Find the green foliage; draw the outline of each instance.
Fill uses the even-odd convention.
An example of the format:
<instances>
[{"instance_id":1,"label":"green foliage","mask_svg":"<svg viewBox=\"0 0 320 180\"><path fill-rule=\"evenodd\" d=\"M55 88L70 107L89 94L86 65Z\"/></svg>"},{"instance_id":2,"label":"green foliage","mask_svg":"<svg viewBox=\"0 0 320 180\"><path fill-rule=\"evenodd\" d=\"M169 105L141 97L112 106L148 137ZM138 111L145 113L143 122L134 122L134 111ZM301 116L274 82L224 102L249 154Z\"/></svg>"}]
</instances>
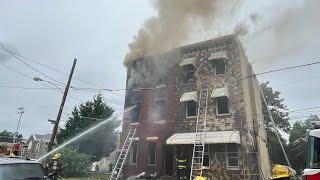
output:
<instances>
[{"instance_id":1,"label":"green foliage","mask_svg":"<svg viewBox=\"0 0 320 180\"><path fill-rule=\"evenodd\" d=\"M102 96L99 94L93 98L93 100L81 104L72 111L72 115L67 122L64 129L63 127L57 137L57 142L60 144L74 136L107 119L114 113L114 109L106 104ZM116 148L117 134L116 129L120 124L118 120L113 118L107 122L103 125L92 132L87 134L74 143L72 145L81 152L91 155L93 161L96 161L107 155L111 152Z\"/></svg>"},{"instance_id":2,"label":"green foliage","mask_svg":"<svg viewBox=\"0 0 320 180\"><path fill-rule=\"evenodd\" d=\"M290 130L289 115L287 106L284 103L284 99L279 97L281 93L279 91L275 91L269 86L269 82L267 82L260 85L265 97L272 116L275 122L276 127L280 130L285 132L289 132ZM277 138L275 133L279 131L275 129L274 128L269 117L268 110L265 104L263 102L263 111L266 128L268 145L269 155L272 164L279 163L283 164L287 164L279 142ZM282 137L281 139L282 143L283 144L286 151L287 151L287 146L285 141Z\"/></svg>"},{"instance_id":3,"label":"green foliage","mask_svg":"<svg viewBox=\"0 0 320 180\"><path fill-rule=\"evenodd\" d=\"M12 143L13 141L14 136L14 132L6 131L8 130L2 130L4 131L0 132L0 142L8 142ZM18 133L17 132L17 136L16 139L17 137L17 142L21 140L23 138L22 134Z\"/></svg>"},{"instance_id":4,"label":"green foliage","mask_svg":"<svg viewBox=\"0 0 320 180\"><path fill-rule=\"evenodd\" d=\"M290 126L289 119L288 115L289 115L287 106L284 103L284 99L279 97L281 93L279 91L275 91L269 86L269 82L265 82L267 83L263 83L260 85L266 99L269 108L273 118L275 122L276 127L287 133L290 131ZM267 116L265 116L265 121L268 127L270 127L271 120L268 115L267 107L263 103L263 114Z\"/></svg>"},{"instance_id":5,"label":"green foliage","mask_svg":"<svg viewBox=\"0 0 320 180\"><path fill-rule=\"evenodd\" d=\"M69 146L60 151L61 155L60 161L61 163L61 174L59 174L63 177L78 177L85 176L90 172L91 164L90 156L84 153L81 153L77 150L72 147Z\"/></svg>"},{"instance_id":6,"label":"green foliage","mask_svg":"<svg viewBox=\"0 0 320 180\"><path fill-rule=\"evenodd\" d=\"M291 163L293 167L297 172L301 172L305 167L307 158L307 151L308 147L307 140L308 136L307 132L311 127L311 122L314 121L320 121L319 117L315 115L312 115L309 117L304 121L298 121L294 123L290 132L289 143L289 155Z\"/></svg>"}]
</instances>

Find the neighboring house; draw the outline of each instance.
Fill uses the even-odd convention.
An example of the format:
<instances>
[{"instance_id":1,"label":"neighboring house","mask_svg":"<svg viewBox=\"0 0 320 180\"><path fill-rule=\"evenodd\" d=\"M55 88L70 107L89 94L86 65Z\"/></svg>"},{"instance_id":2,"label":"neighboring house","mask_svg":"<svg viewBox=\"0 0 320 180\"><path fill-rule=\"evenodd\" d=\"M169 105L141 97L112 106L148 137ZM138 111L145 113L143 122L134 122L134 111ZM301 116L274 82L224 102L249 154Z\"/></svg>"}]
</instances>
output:
<instances>
[{"instance_id":1,"label":"neighboring house","mask_svg":"<svg viewBox=\"0 0 320 180\"><path fill-rule=\"evenodd\" d=\"M51 134L46 134L42 135L36 134L32 134L28 139L26 142L27 150L28 157L31 159L36 159L40 157L46 153L48 148L48 144L49 144L51 138Z\"/></svg>"},{"instance_id":2,"label":"neighboring house","mask_svg":"<svg viewBox=\"0 0 320 180\"><path fill-rule=\"evenodd\" d=\"M211 175L220 179L261 179L270 177L270 165L263 120L261 99L259 92L259 84L255 76L249 76L254 74L239 40L233 34L218 38L177 48L169 52L135 61L129 63L127 71L127 88L125 102L125 109L130 108L124 115L120 144L122 146L130 128L137 128L137 133L129 153L128 162L123 170L125 178L142 172L152 173L156 172L160 175L169 179L174 179L176 171L176 158L182 151L190 162L192 158L193 147L199 100L199 93L202 86L207 85L209 93L207 111L204 165L209 166Z\"/></svg>"}]
</instances>

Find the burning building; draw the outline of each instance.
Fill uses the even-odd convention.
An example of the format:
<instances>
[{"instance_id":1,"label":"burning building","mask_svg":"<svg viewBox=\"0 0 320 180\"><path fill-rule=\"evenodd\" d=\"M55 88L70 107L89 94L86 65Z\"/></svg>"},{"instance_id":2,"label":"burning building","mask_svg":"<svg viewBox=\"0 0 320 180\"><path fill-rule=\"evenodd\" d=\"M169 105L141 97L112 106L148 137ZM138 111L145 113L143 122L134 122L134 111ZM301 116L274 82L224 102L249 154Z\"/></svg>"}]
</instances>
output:
<instances>
[{"instance_id":1,"label":"burning building","mask_svg":"<svg viewBox=\"0 0 320 180\"><path fill-rule=\"evenodd\" d=\"M205 107L204 126L204 143L203 166L209 167L209 175L221 179L262 179L262 177L269 177L270 168L262 110L262 105L258 88L259 84L255 76L249 76L254 73L248 61L240 42L234 34L177 48L159 55L145 57L127 64L127 89L125 101L125 108L131 107L124 116L119 148L125 144L127 135L130 129L136 129L135 138L129 148L122 171L124 177L138 174L142 172L151 173L155 172L164 178L171 179L175 178L176 172L176 158L182 151L191 165L193 157L197 128L197 121L202 117L201 110ZM206 98L202 97L201 92L205 89L207 93Z\"/></svg>"}]
</instances>

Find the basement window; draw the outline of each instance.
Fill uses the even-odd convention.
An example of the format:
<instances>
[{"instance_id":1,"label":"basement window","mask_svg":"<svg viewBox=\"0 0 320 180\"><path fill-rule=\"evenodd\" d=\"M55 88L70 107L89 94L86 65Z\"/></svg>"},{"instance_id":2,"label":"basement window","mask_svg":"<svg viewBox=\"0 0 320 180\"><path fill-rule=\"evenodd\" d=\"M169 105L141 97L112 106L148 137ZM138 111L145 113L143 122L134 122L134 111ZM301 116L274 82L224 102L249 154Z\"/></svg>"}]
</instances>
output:
<instances>
[{"instance_id":1,"label":"basement window","mask_svg":"<svg viewBox=\"0 0 320 180\"><path fill-rule=\"evenodd\" d=\"M217 115L229 114L229 102L228 97L224 96L220 97L217 97L216 100L216 105L217 111L216 109Z\"/></svg>"},{"instance_id":2,"label":"basement window","mask_svg":"<svg viewBox=\"0 0 320 180\"><path fill-rule=\"evenodd\" d=\"M130 153L130 163L132 164L136 164L137 162L137 158L138 146L137 142L133 142L132 145Z\"/></svg>"},{"instance_id":3,"label":"basement window","mask_svg":"<svg viewBox=\"0 0 320 180\"><path fill-rule=\"evenodd\" d=\"M188 65L184 68L186 68L186 76L187 80L195 79L195 75L193 74L195 74L195 70L194 66L190 64L191 65Z\"/></svg>"},{"instance_id":4,"label":"basement window","mask_svg":"<svg viewBox=\"0 0 320 180\"><path fill-rule=\"evenodd\" d=\"M222 59L218 60L215 60L213 63L213 65L215 69L215 73L216 75L220 75L225 74L226 70L226 65L224 60Z\"/></svg>"},{"instance_id":5,"label":"basement window","mask_svg":"<svg viewBox=\"0 0 320 180\"><path fill-rule=\"evenodd\" d=\"M154 142L148 142L148 154L147 161L148 165L155 165L156 161L156 143Z\"/></svg>"},{"instance_id":6,"label":"basement window","mask_svg":"<svg viewBox=\"0 0 320 180\"><path fill-rule=\"evenodd\" d=\"M237 145L235 144L227 144L227 168L230 169L237 169L239 168L238 157Z\"/></svg>"},{"instance_id":7,"label":"basement window","mask_svg":"<svg viewBox=\"0 0 320 180\"><path fill-rule=\"evenodd\" d=\"M186 115L187 119L189 117L193 117L197 116L197 105L195 101L187 101L186 104Z\"/></svg>"}]
</instances>

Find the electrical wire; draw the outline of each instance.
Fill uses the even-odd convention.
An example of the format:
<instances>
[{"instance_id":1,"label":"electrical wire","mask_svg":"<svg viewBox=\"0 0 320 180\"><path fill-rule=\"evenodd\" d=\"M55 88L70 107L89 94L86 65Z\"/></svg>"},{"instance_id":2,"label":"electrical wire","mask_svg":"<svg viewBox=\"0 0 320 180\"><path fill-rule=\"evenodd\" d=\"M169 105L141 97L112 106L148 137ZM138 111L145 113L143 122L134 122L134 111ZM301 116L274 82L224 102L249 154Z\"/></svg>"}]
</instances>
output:
<instances>
[{"instance_id":1,"label":"electrical wire","mask_svg":"<svg viewBox=\"0 0 320 180\"><path fill-rule=\"evenodd\" d=\"M55 82L60 84L63 85L64 83L58 81L53 78L52 78L40 71L36 68L31 65L23 60L23 59L19 57L14 53L2 44L0 42L0 46L3 47L1 48L11 54L12 56L18 60L31 69L36 72L53 81L55 81Z\"/></svg>"}]
</instances>

